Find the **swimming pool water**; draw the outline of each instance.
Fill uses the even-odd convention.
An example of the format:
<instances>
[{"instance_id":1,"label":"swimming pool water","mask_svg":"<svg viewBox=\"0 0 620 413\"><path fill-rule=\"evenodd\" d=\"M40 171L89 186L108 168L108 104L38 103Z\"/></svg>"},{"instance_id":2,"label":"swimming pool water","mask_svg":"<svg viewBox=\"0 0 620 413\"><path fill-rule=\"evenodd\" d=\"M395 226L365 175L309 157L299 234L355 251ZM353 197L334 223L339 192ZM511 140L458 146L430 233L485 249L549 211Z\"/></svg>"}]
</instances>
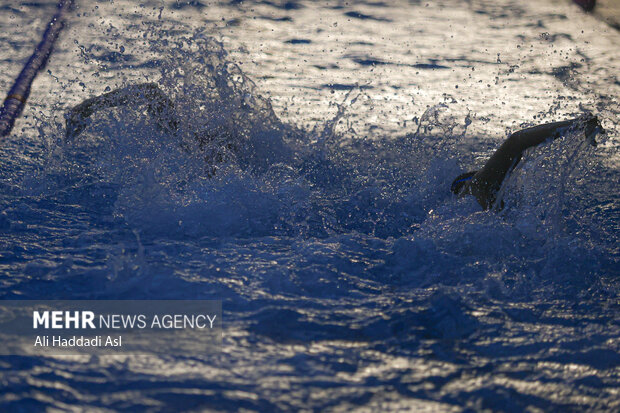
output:
<instances>
[{"instance_id":1,"label":"swimming pool water","mask_svg":"<svg viewBox=\"0 0 620 413\"><path fill-rule=\"evenodd\" d=\"M224 332L221 352L202 356L0 357L0 404L2 411L66 410L70 411L333 410L489 411L618 410L620 376L618 130L620 33L568 2L467 1L321 2L287 1L116 1L79 2L46 70L38 77L24 115L0 149L0 298L6 299L222 299ZM453 197L449 189L455 175L478 167L512 130L581 114L588 110L598 114L608 132L594 149L576 133L530 151L506 183L505 209L498 213L482 212L474 199ZM99 111L81 136L68 142L64 137L64 112L84 99L131 83L156 82L175 103L180 132L174 136L160 129L142 105ZM54 0L1 5L0 90L6 91L54 9ZM219 131L205 147L199 148L193 135Z\"/></svg>"}]
</instances>

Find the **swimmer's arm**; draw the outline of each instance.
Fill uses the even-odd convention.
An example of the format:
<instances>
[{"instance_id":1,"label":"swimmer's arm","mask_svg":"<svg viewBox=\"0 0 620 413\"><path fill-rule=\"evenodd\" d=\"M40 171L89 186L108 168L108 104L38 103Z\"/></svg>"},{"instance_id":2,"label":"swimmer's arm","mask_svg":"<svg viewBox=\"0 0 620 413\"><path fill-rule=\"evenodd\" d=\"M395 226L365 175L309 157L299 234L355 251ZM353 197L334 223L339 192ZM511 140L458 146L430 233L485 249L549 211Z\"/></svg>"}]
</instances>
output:
<instances>
[{"instance_id":1,"label":"swimmer's arm","mask_svg":"<svg viewBox=\"0 0 620 413\"><path fill-rule=\"evenodd\" d=\"M578 127L582 123L586 125L586 135L590 134L588 128L592 122L599 125L597 117L592 117L588 119L580 118L545 124L521 130L512 134L489 159L481 170L474 176L471 190L485 210L490 208L495 200L495 194L499 189L507 173L517 165L526 149L538 145L551 138L555 139L563 135L572 128Z\"/></svg>"},{"instance_id":2,"label":"swimmer's arm","mask_svg":"<svg viewBox=\"0 0 620 413\"><path fill-rule=\"evenodd\" d=\"M73 108L65 115L66 119L66 138L72 138L78 135L84 130L88 123L88 118L97 111L108 108L131 104L146 104L148 113L155 118L159 126L163 129L173 132L177 129L177 122L173 102L159 88L157 84L151 83L132 85L124 88L118 89L108 93L88 99Z\"/></svg>"},{"instance_id":3,"label":"swimmer's arm","mask_svg":"<svg viewBox=\"0 0 620 413\"><path fill-rule=\"evenodd\" d=\"M566 120L568 121L555 122L541 125L521 130L510 135L509 137L490 158L480 172L478 179L485 177L485 181L500 184L505 176L519 161L523 152L529 148L538 145L551 138L558 138L575 123L576 120Z\"/></svg>"}]
</instances>

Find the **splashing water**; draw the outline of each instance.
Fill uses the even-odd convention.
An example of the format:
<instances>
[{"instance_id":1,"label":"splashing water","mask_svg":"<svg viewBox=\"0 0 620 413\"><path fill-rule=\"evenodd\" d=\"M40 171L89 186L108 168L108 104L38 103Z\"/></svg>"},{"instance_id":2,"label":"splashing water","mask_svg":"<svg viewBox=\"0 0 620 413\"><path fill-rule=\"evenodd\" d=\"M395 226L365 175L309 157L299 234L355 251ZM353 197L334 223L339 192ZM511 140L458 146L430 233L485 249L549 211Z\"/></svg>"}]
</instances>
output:
<instances>
[{"instance_id":1,"label":"splashing water","mask_svg":"<svg viewBox=\"0 0 620 413\"><path fill-rule=\"evenodd\" d=\"M170 30L156 1L153 22L145 22L148 52L131 52L133 32L106 25L113 42L123 42L125 51L100 43L78 49L86 72L93 65L93 90L76 94L81 99L104 91L109 72L123 77L123 84L153 82L174 102L177 131L163 130L143 105L128 105L97 112L86 130L71 142L64 139L60 102L43 107L21 139L3 147L1 214L2 268L0 295L5 299L221 299L224 303L224 342L221 353L194 357L0 358L2 410L80 407L103 410L238 409L269 411L301 409L438 410L495 410L614 409L620 353L618 347L618 170L613 167L614 130L594 149L575 133L528 151L502 187L505 208L499 213L482 212L474 198L452 196L449 183L461 172L480 165L501 140L490 141L479 124L496 124L475 105L477 90L454 97L446 86L427 105L416 102L399 130L358 122L362 116L392 122L411 94L411 81L398 71L390 72L399 97L390 102L379 72L392 66L425 76L461 76L459 55L409 62L407 52L375 56L382 48L351 39L348 54L326 62L307 56L322 76L337 73L343 93L332 93L335 83L320 79L332 105L319 114L295 119L293 95L285 110L280 97L265 97L273 76L283 96L295 89L279 68L289 52L282 50L273 63L265 52L257 78L253 54L245 61L237 38L214 40L207 29L191 26L182 16L199 18L202 2L178 2ZM440 5L355 5L354 10L300 3L252 3L254 17L277 30L288 31L286 18L312 21L315 9L344 16L373 32L409 27L399 16L412 7L428 19L416 19L429 42L443 40ZM475 18L516 20L533 40L540 36L530 25L535 11L543 24L553 25L562 18L507 1L505 8L479 1L455 7L455 23ZM520 57L523 69L510 67L511 55L478 64L485 77L539 70L535 56ZM280 35L279 47L324 47L323 31ZM208 5L211 20L220 12L251 24L241 4ZM544 47L582 47L575 32L570 37L539 38ZM611 102L600 98L608 119L619 114ZM566 87L585 87L585 80L563 77ZM78 84L68 82L61 93L70 100ZM365 65L375 72L366 83L359 68ZM471 46L470 59L487 59ZM495 37L513 36L489 26ZM266 33L261 41L268 45L274 35ZM605 76L595 80L614 86ZM516 79L522 89L531 84Z\"/></svg>"}]
</instances>

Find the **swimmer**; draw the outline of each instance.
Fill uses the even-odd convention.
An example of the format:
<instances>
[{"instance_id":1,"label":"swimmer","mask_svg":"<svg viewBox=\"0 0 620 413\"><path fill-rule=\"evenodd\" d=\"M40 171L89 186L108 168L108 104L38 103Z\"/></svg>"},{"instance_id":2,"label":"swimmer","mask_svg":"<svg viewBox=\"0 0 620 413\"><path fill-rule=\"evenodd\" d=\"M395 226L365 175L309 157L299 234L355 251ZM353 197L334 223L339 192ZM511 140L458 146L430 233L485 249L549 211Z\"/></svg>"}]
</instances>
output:
<instances>
[{"instance_id":1,"label":"swimmer","mask_svg":"<svg viewBox=\"0 0 620 413\"><path fill-rule=\"evenodd\" d=\"M578 130L583 130L586 138L592 145L596 145L594 138L597 134L605 132L596 116L588 114L574 119L544 124L521 130L511 134L505 142L495 152L480 170L468 172L460 175L453 181L451 189L454 194L473 195L485 211L493 207L500 209L502 205L496 205L496 196L507 174L514 169L520 160L524 151L529 148L540 144L550 139L556 139L571 131Z\"/></svg>"},{"instance_id":2,"label":"swimmer","mask_svg":"<svg viewBox=\"0 0 620 413\"><path fill-rule=\"evenodd\" d=\"M66 126L66 139L73 139L83 132L90 122L90 117L95 113L104 109L127 105L146 106L147 112L155 120L158 127L174 137L178 132L178 119L173 101L162 91L156 83L144 83L129 86L87 99L70 110L65 114ZM208 128L198 128L193 131L194 137L200 149L204 150L207 145L212 142L221 143L221 150L217 150L209 154L207 172L210 177L215 173L216 165L224 161L226 151L231 152L236 152L235 140L231 132L234 128L225 124L229 121L222 117L216 124Z\"/></svg>"},{"instance_id":3,"label":"swimmer","mask_svg":"<svg viewBox=\"0 0 620 413\"><path fill-rule=\"evenodd\" d=\"M176 132L178 125L173 103L171 99L166 96L155 83L144 83L130 86L112 91L99 96L87 99L80 104L71 109L65 116L66 122L66 138L71 139L79 135L88 126L90 116L98 111L109 108L130 104L143 105L147 105L147 111L156 121L159 127L167 131L172 133Z\"/></svg>"}]
</instances>

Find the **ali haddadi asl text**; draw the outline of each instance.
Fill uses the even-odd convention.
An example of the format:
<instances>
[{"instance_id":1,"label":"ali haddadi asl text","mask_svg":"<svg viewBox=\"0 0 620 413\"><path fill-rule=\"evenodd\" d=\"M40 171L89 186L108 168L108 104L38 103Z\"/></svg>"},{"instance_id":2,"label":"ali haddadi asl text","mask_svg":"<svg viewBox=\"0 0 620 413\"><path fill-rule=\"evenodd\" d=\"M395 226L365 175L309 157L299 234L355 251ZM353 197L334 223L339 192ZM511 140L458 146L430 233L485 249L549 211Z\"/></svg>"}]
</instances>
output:
<instances>
[{"instance_id":1,"label":"ali haddadi asl text","mask_svg":"<svg viewBox=\"0 0 620 413\"><path fill-rule=\"evenodd\" d=\"M102 336L89 337L79 336L72 336L69 338L64 338L61 336L37 336L34 345L36 347L61 347L65 348L80 347L122 347L122 336L118 336L106 336L105 340Z\"/></svg>"}]
</instances>

